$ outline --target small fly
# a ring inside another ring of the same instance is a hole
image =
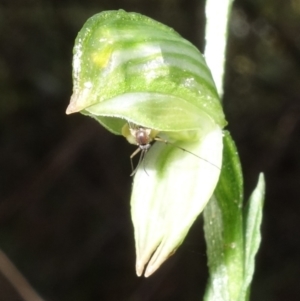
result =
[[[143,127],[130,122],[123,127],[122,133],[127,139],[130,143],[138,145],[138,147],[130,156],[131,165],[132,171],[131,176],[135,175],[140,165],[144,160],[147,153],[150,148],[153,141],[158,141],[166,143],[164,144],[169,144],[202,160],[212,165],[219,169],[220,167],[197,155],[189,151],[158,136],[159,131],[148,128]],[[137,166],[134,169],[133,159],[140,151],[141,153]],[[145,171],[147,174],[146,170]]]
[[[131,176],[133,176],[136,172],[142,161],[144,163],[144,159],[147,152],[150,148],[151,146],[151,142],[152,142],[157,139],[156,134],[157,136],[158,131],[152,130],[151,129],[136,125],[132,123],[129,123],[129,130],[131,135],[134,139],[135,140],[135,144],[139,147],[131,154],[130,158],[132,171]],[[133,159],[140,151],[141,153],[137,166],[135,167],[137,168],[134,168],[133,163]]]

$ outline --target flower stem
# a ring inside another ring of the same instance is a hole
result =
[[[220,98],[222,98],[223,92],[223,82],[225,62],[226,46],[228,30],[228,24],[230,12],[233,0],[206,0],[206,27],[205,36],[206,44],[204,54],[207,63],[212,73]]]

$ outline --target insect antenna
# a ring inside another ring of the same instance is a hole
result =
[[[204,158],[190,151],[175,144],[165,139],[159,137],[155,137],[154,140],[156,141],[163,142],[168,145],[168,144],[173,146],[177,148],[194,156],[204,161],[220,170],[221,168],[215,164]]]

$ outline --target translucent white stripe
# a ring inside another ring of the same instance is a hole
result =
[[[154,72],[156,71],[158,75],[151,78],[154,78],[160,76],[160,74],[165,73],[168,67],[174,67],[179,68],[190,73],[194,76],[196,81],[200,80],[204,80],[207,84],[213,87],[214,85],[210,73],[204,71],[203,68],[196,65],[189,61],[182,58],[167,57],[163,56],[149,61],[147,65],[143,64],[136,64],[129,68],[128,72],[133,74],[137,73]]]

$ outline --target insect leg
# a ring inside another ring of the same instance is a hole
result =
[[[141,150],[140,146],[139,148],[138,148],[130,155],[130,159],[132,172],[130,176],[133,176],[135,174],[136,170],[139,165],[141,160],[141,155],[139,161],[139,162],[136,168],[134,170],[133,159]]]

